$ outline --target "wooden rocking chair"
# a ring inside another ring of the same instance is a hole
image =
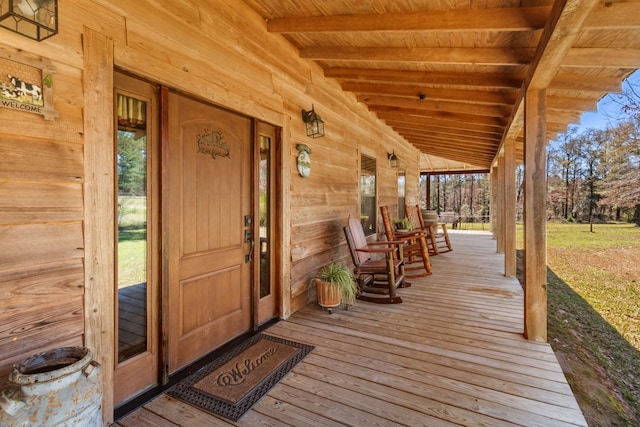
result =
[[[407,217],[413,225],[415,229],[421,229],[427,231],[427,241],[429,245],[429,251],[430,255],[437,255],[440,253],[448,252],[452,250],[452,248],[445,223],[437,222],[433,224],[426,224],[418,204],[415,205],[405,205],[405,210]]]
[[[360,220],[350,216],[348,220],[348,226],[344,227],[344,231],[354,265],[354,271],[359,291],[357,299],[369,302],[387,304],[401,303],[402,299],[396,295],[396,288],[409,287],[409,283],[405,282],[404,269],[404,258],[402,250],[404,242],[367,242]],[[376,254],[385,256],[377,260],[370,258]],[[394,256],[394,252],[398,252],[398,256]]]
[[[411,278],[430,276],[432,273],[426,236],[426,231],[418,229],[406,232],[396,232],[390,216],[388,206],[380,206],[385,232],[388,241],[403,241],[407,243],[403,248],[405,260],[405,265],[406,277]],[[409,274],[410,271],[416,271],[416,273]]]

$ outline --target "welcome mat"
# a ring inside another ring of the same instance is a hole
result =
[[[259,334],[250,338],[237,347],[231,350],[170,389],[168,394],[206,411],[236,421],[276,384],[301,360],[315,347],[264,334]]]

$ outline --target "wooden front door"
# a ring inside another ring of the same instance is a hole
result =
[[[247,262],[247,255],[252,249],[252,123],[250,119],[169,91],[167,132],[163,142],[164,162],[163,179],[166,178],[167,188],[163,214],[164,256],[166,275],[164,304],[167,309],[165,330],[167,343],[168,374],[172,373],[245,332],[251,328],[251,262]]]

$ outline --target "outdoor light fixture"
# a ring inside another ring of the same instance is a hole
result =
[[[0,0],[0,26],[35,40],[41,41],[58,33],[58,13],[57,6],[58,0]]]
[[[394,152],[390,153],[387,154],[390,166],[390,167],[394,168],[397,168],[399,165],[399,160],[397,156],[396,156]]]
[[[324,121],[315,112],[313,104],[311,111],[307,111],[302,108],[302,118],[305,123],[306,127],[306,132],[308,137],[315,138],[324,136]]]

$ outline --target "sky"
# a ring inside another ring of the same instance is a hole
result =
[[[612,126],[615,123],[613,117],[618,116],[619,108],[619,104],[614,101],[613,100],[611,95],[605,95],[598,103],[598,112],[587,112],[582,115],[580,124],[576,123],[579,133],[587,129],[605,129]],[[626,79],[636,85],[640,85],[640,70],[638,70]]]

